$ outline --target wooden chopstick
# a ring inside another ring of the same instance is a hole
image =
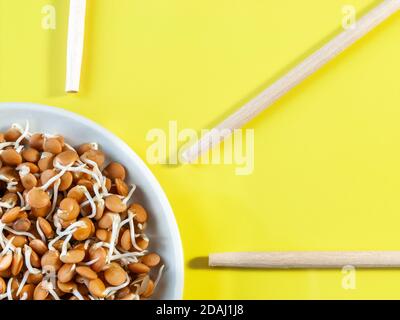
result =
[[[199,156],[225,139],[232,134],[233,130],[243,126],[276,101],[294,87],[296,86],[309,76],[314,73],[374,28],[400,9],[400,0],[385,0],[357,21],[356,27],[345,30],[324,46],[310,56],[256,97],[234,113],[207,134],[206,134],[193,145],[182,151],[183,160],[190,163],[195,161]]]
[[[66,92],[79,92],[82,60],[84,41],[85,18],[86,8],[86,0],[70,0],[70,5],[68,29],[67,56],[66,79],[66,86],[65,88]]]
[[[299,251],[297,252],[243,252],[221,253],[210,254],[209,259],[209,266],[214,267],[254,268],[280,269],[285,268],[339,268],[349,265],[360,268],[400,268],[400,251],[356,251],[352,252],[348,251]]]

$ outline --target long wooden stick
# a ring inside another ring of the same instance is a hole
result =
[[[400,268],[400,251],[356,251],[352,252],[346,251],[300,251],[298,252],[243,252],[221,253],[217,253],[209,255],[209,266],[214,267],[257,268],[268,268],[272,269],[291,268],[340,268],[344,266],[349,265],[360,268]]]
[[[272,85],[217,126],[193,145],[182,152],[183,159],[188,162],[193,162],[202,154],[219,143],[232,134],[233,130],[240,128],[270,106],[277,100],[309,76],[314,73],[374,28],[400,9],[400,0],[386,0],[357,21],[355,28],[351,28],[344,31],[320,49],[310,56]]]
[[[79,92],[82,60],[84,41],[85,18],[86,8],[86,0],[70,0],[70,7],[68,29],[67,57],[66,78],[66,92]]]

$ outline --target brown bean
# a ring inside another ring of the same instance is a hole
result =
[[[110,240],[111,236],[111,232],[104,229],[97,229],[96,232],[96,236],[100,241],[107,242]]]
[[[30,241],[29,245],[37,254],[41,256],[45,254],[46,253],[48,249],[46,245],[42,240],[38,239],[33,239],[35,240]]]
[[[17,218],[18,219],[23,219],[28,218],[28,213],[27,215],[26,211],[22,210],[22,212],[21,210]]]
[[[119,195],[126,197],[128,195],[129,191],[128,185],[122,180],[116,177],[115,182],[116,189]]]
[[[136,242],[137,246],[143,250],[147,249],[149,244],[149,241],[145,239],[141,238],[143,237],[138,237],[137,239],[136,237]]]
[[[27,200],[29,204],[32,208],[43,208],[49,205],[50,203],[50,199],[49,194],[39,188],[33,188],[28,192],[27,196]]]
[[[148,215],[146,211],[140,204],[134,203],[129,207],[129,211],[131,211],[134,215],[134,220],[138,222],[138,223],[142,223],[142,224],[146,222],[148,218]]]
[[[77,289],[77,285],[73,282],[71,281],[66,283],[62,283],[62,282],[58,280],[57,282],[57,286],[62,292],[67,293],[71,293],[75,290]]]
[[[150,267],[154,267],[158,265],[160,262],[160,257],[158,254],[154,253],[150,253],[142,257],[141,262]]]
[[[126,174],[125,168],[119,163],[115,162],[111,162],[103,171],[104,175],[113,180],[117,178],[123,180],[125,180]]]
[[[35,251],[33,251],[31,252],[30,261],[32,266],[36,268],[40,268],[41,266],[41,260],[40,258]]]
[[[128,251],[130,250],[132,246],[130,230],[128,229],[123,232],[120,242],[121,247],[125,250]]]
[[[35,287],[33,284],[25,284],[21,290],[19,295],[20,299],[22,297],[26,297],[25,301],[26,300],[32,300],[33,298],[34,291]]]
[[[16,193],[10,192],[6,194],[1,198],[2,203],[3,202],[5,202],[11,205],[11,206],[15,206],[18,200],[18,197]]]
[[[39,226],[43,233],[46,237],[48,239],[53,238],[54,234],[54,232],[52,228],[50,223],[45,219],[41,217],[38,217],[37,219]]]
[[[76,272],[83,277],[88,279],[91,280],[97,279],[97,273],[93,271],[90,267],[84,266],[79,266],[76,268]]]
[[[109,195],[105,200],[105,205],[107,209],[111,211],[116,213],[120,213],[126,210],[127,208],[126,204],[124,203],[123,203],[122,199],[115,195]]]
[[[82,203],[86,198],[86,197],[83,191],[84,189],[80,186],[75,186],[69,190],[67,194],[67,197],[70,198],[75,199],[78,203]]]
[[[59,207],[60,207],[61,212],[59,213],[58,214],[61,219],[66,220],[72,220],[77,218],[80,212],[80,207],[78,203],[75,199],[71,198],[64,198],[61,202]]]
[[[107,191],[110,191],[112,186],[112,183],[111,179],[107,178],[106,179],[105,184]]]
[[[95,162],[99,166],[97,167],[102,167],[105,161],[105,156],[103,152],[99,150],[90,149],[82,154],[80,158],[84,163],[86,159],[88,159]]]
[[[17,276],[20,272],[23,266],[23,258],[21,248],[18,248],[13,255],[13,258],[11,266],[11,272],[13,276]]]
[[[30,229],[31,225],[31,221],[27,218],[21,218],[15,221],[14,221],[13,225],[13,229],[17,231],[23,232],[27,232]]]
[[[34,290],[33,296],[33,300],[44,300],[48,297],[49,293],[45,288],[43,282],[40,282],[36,287]]]
[[[62,250],[62,246],[64,242],[65,241],[61,239],[57,241],[53,244],[53,246],[56,250],[60,251]],[[67,249],[69,249],[71,247],[69,243],[67,245]]]
[[[108,267],[104,272],[104,276],[106,281],[111,285],[116,286],[118,286],[125,282],[127,278],[127,275],[124,269],[119,265],[115,263],[111,263]]]
[[[112,227],[112,223],[114,218],[116,214],[114,213],[108,212],[103,215],[103,216],[98,222],[98,227],[102,229],[109,229]]]
[[[8,142],[14,142],[21,136],[21,132],[17,129],[12,127],[13,128],[8,129],[4,134],[4,139]]]
[[[132,293],[130,289],[128,288],[130,287],[125,287],[121,289],[116,293],[116,297],[117,299],[121,299],[125,297],[126,297]]]
[[[41,173],[42,172],[46,170],[54,168],[53,167],[53,160],[54,156],[51,154],[47,154],[46,156],[41,158],[38,162],[38,167]]]
[[[13,181],[17,181],[19,178],[19,176],[15,169],[16,168],[14,168],[10,166],[2,166],[0,169],[0,174],[7,178],[9,180]]]
[[[38,162],[40,159],[40,155],[39,151],[33,148],[26,148],[21,152],[22,158],[25,160],[23,161],[34,163]]]
[[[102,270],[106,263],[106,259],[107,255],[106,250],[102,247],[100,247],[96,249],[91,249],[89,252],[90,260],[94,260],[97,259],[97,261],[90,266],[95,272],[99,272]]]
[[[66,255],[60,256],[61,261],[65,263],[73,263],[71,264],[82,262],[85,257],[85,252],[84,250],[76,249],[72,249],[68,251],[67,251]]]
[[[78,180],[77,185],[85,187],[90,193],[93,193],[93,188],[94,182],[88,179],[87,179],[81,178],[83,179],[79,179],[79,182]]]
[[[43,151],[43,146],[44,138],[42,134],[40,133],[34,133],[31,137],[29,141],[29,145],[30,147],[40,151]]]
[[[145,291],[142,295],[143,298],[148,298],[153,294],[154,290],[154,282],[151,280],[149,280],[148,285]]]
[[[40,176],[40,180],[42,185],[44,185],[52,178],[57,175],[57,172],[53,169],[48,169],[44,171],[43,171]],[[53,183],[49,186],[52,187],[54,186],[54,183]]]
[[[41,261],[41,265],[43,269],[53,271],[55,272],[59,270],[62,265],[62,263],[60,259],[60,253],[56,250],[49,250],[42,256]]]
[[[40,283],[42,281],[43,277],[44,276],[40,273],[36,273],[38,274],[29,274],[27,281],[28,284],[32,284],[36,285]]]
[[[85,224],[85,226],[79,227],[77,229],[73,234],[73,238],[76,240],[81,241],[88,239],[90,236],[94,227],[93,223],[89,218],[85,217],[79,220],[79,221]]]
[[[40,171],[39,167],[35,164],[30,162],[26,162],[22,163],[19,167],[18,165],[18,168],[22,168],[24,166],[28,168],[29,168],[29,172],[33,174],[35,174],[39,172]]]
[[[105,297],[105,286],[102,280],[98,278],[97,279],[91,280],[89,281],[89,285],[88,287],[90,292],[94,297],[103,298]]]
[[[31,173],[29,173],[22,177],[21,178],[21,183],[23,187],[27,190],[29,190],[35,187],[36,187],[38,182],[36,177]]]
[[[58,279],[61,283],[66,283],[71,281],[75,275],[76,270],[76,266],[74,264],[66,263],[68,264],[64,264],[58,271],[58,275],[57,273]]]
[[[142,263],[130,263],[128,266],[129,270],[134,273],[141,274],[145,274],[149,272],[150,270],[150,268],[146,265]]]
[[[8,224],[13,222],[19,218],[20,217],[21,209],[20,207],[15,207],[4,213],[4,214],[1,219],[1,222],[5,223],[3,224]]]
[[[76,149],[79,155],[80,156],[86,152],[90,150],[94,149],[92,143],[85,143],[83,144],[82,144]]]
[[[56,135],[55,137],[60,143],[63,149],[65,146],[65,139],[64,137],[60,135]]]
[[[76,219],[68,220],[64,220],[60,219],[60,223],[64,229],[68,227],[72,224],[76,222]]]
[[[0,256],[0,271],[3,271],[9,268],[11,264],[13,259],[13,255],[12,252],[9,252],[2,256]]]
[[[66,166],[74,164],[78,159],[78,155],[75,151],[71,150],[67,150],[58,154],[54,159],[53,165],[60,164],[63,166]]]
[[[12,237],[13,238],[12,243],[15,247],[22,248],[27,242],[27,238],[25,236],[19,235],[9,235],[8,234],[7,239],[11,241]]]
[[[79,243],[73,246],[73,249],[85,251],[86,250],[85,248],[85,244],[82,242]]]
[[[59,191],[65,191],[69,189],[73,182],[73,176],[71,172],[65,172],[60,179]]]
[[[22,162],[22,158],[20,154],[14,149],[5,149],[7,150],[3,150],[0,154],[0,157],[2,161],[5,165],[13,166],[17,166],[21,164]]]
[[[62,145],[58,139],[56,138],[47,138],[49,139],[45,139],[43,146],[44,151],[47,152],[54,154],[58,154],[62,152]]]
[[[31,213],[32,215],[37,218],[38,217],[46,217],[49,212],[51,208],[51,203],[49,202],[45,207],[39,208],[33,208],[32,206]]]

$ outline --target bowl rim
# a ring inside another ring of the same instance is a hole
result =
[[[172,232],[176,244],[180,244],[175,249],[175,254],[178,259],[175,270],[177,282],[175,285],[174,295],[174,299],[183,299],[184,281],[184,265],[183,246],[177,222],[171,206],[163,188],[150,169],[145,163],[127,143],[107,129],[92,120],[74,112],[65,109],[61,107],[50,106],[36,103],[26,102],[0,102],[0,109],[7,107],[11,107],[18,110],[40,110],[47,113],[51,113],[61,117],[71,118],[80,122],[84,125],[101,132],[109,138],[115,141],[116,147],[122,149],[134,159],[148,180],[151,186],[159,197],[159,200],[166,214],[168,225]]]

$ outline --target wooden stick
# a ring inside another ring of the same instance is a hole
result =
[[[82,60],[84,40],[85,17],[86,9],[86,0],[70,0],[70,6],[69,19],[68,32],[67,55],[66,80],[66,92],[78,92],[80,85],[80,79]]]
[[[366,251],[362,252],[330,251],[300,251],[298,252],[250,252],[220,253],[210,254],[209,259],[209,266],[214,267],[254,268],[268,268],[272,269],[289,268],[340,268],[344,266],[349,265],[360,268],[400,268],[400,251]]]
[[[213,147],[232,134],[233,130],[240,128],[270,106],[282,96],[309,76],[314,73],[374,28],[400,9],[400,0],[386,0],[357,21],[355,28],[351,28],[344,31],[320,49],[310,56],[256,97],[226,119],[198,141],[194,145],[189,147],[182,152],[183,160],[187,162],[194,162],[198,157],[209,149]]]

